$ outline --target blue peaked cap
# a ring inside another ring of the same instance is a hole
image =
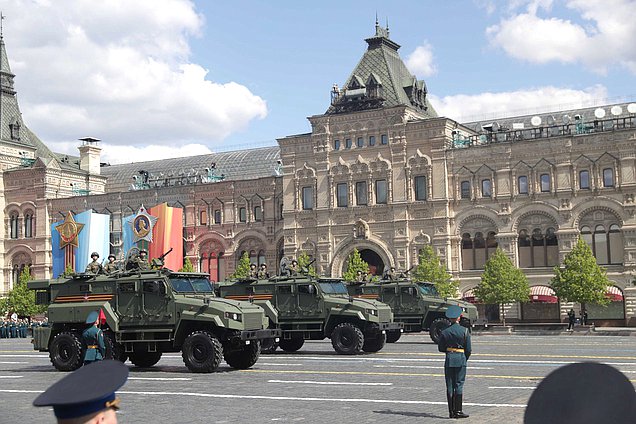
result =
[[[447,318],[451,319],[455,319],[459,317],[462,313],[462,308],[456,305],[453,305],[449,306],[445,314]]]
[[[93,311],[91,312],[90,312],[86,319],[85,323],[88,324],[92,324],[96,322],[99,316],[97,311]]]

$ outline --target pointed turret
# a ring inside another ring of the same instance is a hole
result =
[[[425,81],[419,80],[410,73],[398,53],[400,46],[390,39],[388,25],[384,28],[380,26],[376,16],[375,29],[375,35],[365,40],[368,45],[367,50],[341,90],[332,90],[332,103],[326,113],[334,114],[398,106],[401,105],[410,107],[426,117],[436,117],[437,114],[426,98],[427,92]]]

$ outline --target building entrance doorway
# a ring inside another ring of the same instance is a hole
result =
[[[385,265],[383,261],[379,255],[374,251],[370,249],[363,249],[359,252],[361,257],[369,266],[369,275],[380,275],[383,273]]]

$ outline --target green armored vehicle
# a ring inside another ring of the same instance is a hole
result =
[[[389,305],[393,311],[396,322],[402,323],[404,327],[403,332],[413,332],[428,331],[432,340],[437,343],[441,332],[451,324],[445,316],[446,311],[450,305],[459,305],[464,312],[460,324],[470,329],[478,318],[476,307],[470,303],[452,299],[447,299],[440,297],[433,283],[417,282],[406,279],[382,280],[378,283],[349,283],[347,288],[350,295],[358,298],[379,300]],[[392,343],[397,341],[401,335],[401,331],[390,331],[387,335],[387,342]]]
[[[263,307],[271,322],[271,327],[282,329],[282,334],[278,346],[286,352],[294,352],[302,347],[306,339],[315,340],[330,338],[336,352],[350,355],[381,350],[385,344],[387,331],[401,331],[402,325],[393,322],[393,315],[389,306],[375,300],[355,299],[347,294],[347,289],[341,279],[314,278],[309,276],[284,276],[267,279],[250,279],[217,283],[217,289],[223,298],[238,300],[249,300]],[[270,353],[276,350],[277,344],[271,340],[263,349],[263,353]]]
[[[30,281],[27,286],[36,292],[36,303],[48,305],[49,326],[35,328],[33,340],[35,350],[49,353],[52,364],[60,371],[69,371],[79,368],[83,362],[84,346],[81,335],[86,326],[85,320],[89,312],[99,310],[106,346],[106,357],[124,361],[128,358],[135,366],[148,367],[156,364],[164,352],[182,352],[183,361],[191,372],[206,373],[215,371],[223,358],[232,368],[243,369],[251,367],[260,357],[260,340],[278,338],[280,331],[268,329],[269,321],[262,308],[254,304],[216,297],[207,274],[175,272],[165,269],[143,270],[133,269],[120,271],[110,275],[81,274],[49,280]]]

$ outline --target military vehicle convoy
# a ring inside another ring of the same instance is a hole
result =
[[[237,300],[248,300],[262,306],[270,320],[271,327],[282,329],[282,335],[278,344],[271,339],[263,349],[264,354],[274,352],[278,347],[287,352],[295,352],[302,347],[306,339],[315,340],[330,338],[335,351],[340,354],[353,355],[363,352],[378,352],[385,346],[387,332],[401,332],[402,325],[394,322],[390,307],[383,303],[368,299],[355,299],[348,294],[346,286],[340,279],[317,278],[302,276],[285,276],[262,279],[251,278],[242,280],[217,283],[217,289],[223,298]]]
[[[259,358],[261,340],[279,338],[280,330],[268,329],[269,321],[262,308],[255,304],[216,297],[207,274],[175,272],[165,269],[142,270],[129,268],[107,276],[83,273],[51,280],[38,280],[29,282],[28,287],[36,292],[36,303],[48,305],[49,326],[36,328],[33,339],[34,349],[49,354],[52,363],[59,371],[71,371],[82,366],[85,347],[80,333],[86,328],[85,319],[90,312],[98,310],[106,344],[106,357],[124,361],[128,358],[135,366],[148,367],[157,364],[163,352],[182,352],[183,361],[191,372],[206,373],[215,371],[223,358],[232,368],[243,369],[251,367]]]
[[[446,311],[450,305],[459,305],[464,312],[460,324],[470,329],[478,318],[476,307],[470,303],[452,299],[447,299],[440,297],[433,283],[417,282],[405,279],[382,280],[378,283],[351,283],[347,285],[348,293],[357,298],[378,300],[389,305],[393,312],[395,321],[404,325],[403,332],[409,333],[413,332],[428,331],[432,340],[437,343],[441,332],[451,324],[445,316]],[[388,331],[387,336],[387,343],[394,343],[401,337],[402,331]]]

